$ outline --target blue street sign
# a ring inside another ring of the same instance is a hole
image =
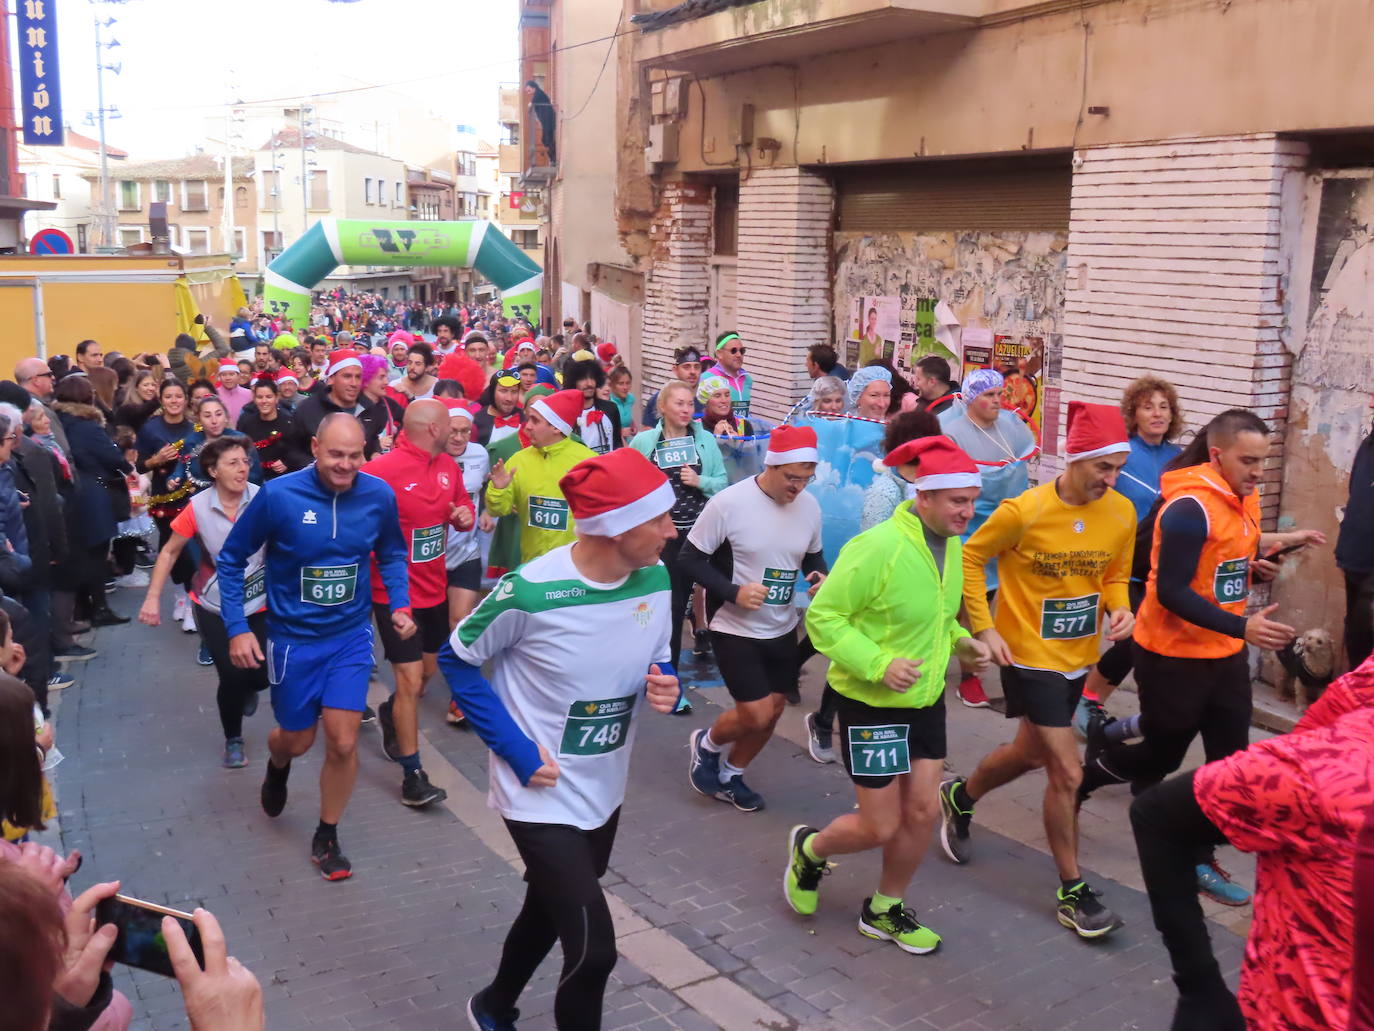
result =
[[[21,118],[24,144],[60,146],[64,141],[58,57],[55,0],[19,0],[17,8],[20,79]]]
[[[74,253],[74,245],[69,235],[59,229],[43,229],[34,234],[29,243],[30,254],[41,255],[66,255]]]

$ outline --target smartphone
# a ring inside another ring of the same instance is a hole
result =
[[[190,914],[124,895],[118,894],[98,902],[96,909],[97,926],[114,923],[118,930],[116,941],[109,954],[110,960],[169,977],[175,976],[161,927],[163,917],[169,916],[177,920],[186,936],[198,965],[204,968],[204,953],[199,933]]]
[[[1262,556],[1262,558],[1272,561],[1305,547],[1306,542],[1296,543]]]

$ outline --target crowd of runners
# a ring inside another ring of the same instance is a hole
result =
[[[108,589],[144,590],[139,621],[158,627],[169,592],[173,624],[200,637],[202,663],[215,669],[225,769],[260,766],[262,811],[275,818],[303,791],[290,769],[323,736],[318,823],[306,854],[330,882],[354,875],[340,837],[367,723],[398,772],[397,801],[419,809],[446,798],[421,765],[419,715],[427,690],[444,684],[448,724],[471,727],[490,750],[490,794],[525,865],[526,895],[490,981],[467,1001],[467,1020],[480,1031],[515,1028],[520,994],[555,942],[563,952],[554,1016],[559,1029],[597,1028],[617,947],[600,879],[609,867],[641,712],[690,713],[682,656],[716,667],[733,704],[688,737],[685,788],[747,814],[766,808],[766,787],[750,774],[814,655],[828,660],[824,690],[804,716],[813,760],[844,765],[856,802],[822,829],[798,823],[778,846],[784,905],[810,917],[834,857],[878,851],[872,891],[856,903],[858,932],[917,955],[937,949],[942,936],[923,920],[918,867],[934,842],[955,865],[978,862],[977,803],[1014,779],[1044,770],[1044,833],[1056,874],[1045,876],[1045,911],[1080,939],[1102,939],[1122,926],[1080,869],[1078,810],[1090,793],[1126,784],[1151,904],[1180,988],[1174,1028],[1355,1028],[1372,1014],[1371,936],[1374,698],[1369,581],[1374,578],[1374,447],[1361,446],[1335,559],[1351,585],[1345,644],[1349,668],[1291,734],[1250,747],[1251,647],[1291,655],[1296,630],[1250,596],[1285,563],[1326,560],[1321,532],[1261,530],[1258,490],[1271,432],[1252,412],[1225,410],[1187,439],[1176,390],[1156,376],[1132,382],[1117,405],[1068,401],[1062,473],[1031,487],[1037,438],[1007,402],[1000,372],[978,368],[956,383],[946,360],[929,355],[908,378],[880,360],[850,372],[827,344],[807,352],[812,388],[779,426],[755,413],[746,342],[735,332],[676,350],[661,389],[639,400],[617,346],[570,322],[548,337],[493,305],[435,309],[342,293],[320,295],[307,333],[247,307],[223,330],[207,323],[163,354],[113,355],[87,340],[67,359],[25,359],[0,394],[0,528],[4,533],[0,721],[22,711],[40,760],[9,758],[0,905],[38,923],[58,912],[7,880],[6,866],[39,872],[83,948],[56,955],[31,1005],[65,1029],[92,1012],[129,1022],[98,963],[110,943],[88,915],[111,884],[66,897],[64,861],[23,839],[53,814],[39,766],[54,744],[47,699],[93,654],[82,632],[129,621],[106,602]],[[861,530],[826,558],[824,508],[810,488],[825,460],[817,430],[840,418],[875,424],[883,465],[865,492]],[[1262,854],[1252,935],[1238,1003],[1212,958],[1197,895],[1240,906],[1253,899],[1216,861],[1225,843]],[[189,1006],[216,991],[247,1028],[264,1019],[252,976],[225,956],[222,935],[203,971],[173,942]],[[985,710],[994,669],[1011,738],[985,756],[948,753],[946,671],[953,701]],[[366,704],[379,642],[394,688],[375,712]],[[276,728],[250,745],[243,726],[266,691]],[[1114,720],[1107,700],[1133,674],[1140,714]],[[725,461],[743,441],[760,441],[756,467]],[[1200,735],[1208,765],[1173,778]],[[211,915],[196,914],[208,941],[219,935]]]

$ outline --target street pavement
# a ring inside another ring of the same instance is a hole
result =
[[[688,733],[708,724],[726,700],[711,671],[684,664],[696,712],[674,718],[647,711],[641,723],[617,844],[606,880],[622,952],[604,1006],[606,1028],[915,1029],[933,1031],[1167,1028],[1175,994],[1133,862],[1124,791],[1104,792],[1084,809],[1086,871],[1127,925],[1105,943],[1081,943],[1053,919],[1055,879],[1039,822],[1040,775],[1025,778],[979,804],[973,864],[961,868],[944,861],[936,841],[906,900],[945,940],[938,953],[918,958],[857,934],[857,907],[876,885],[877,856],[843,857],[823,883],[820,912],[809,920],[794,916],[780,897],[787,830],[799,821],[820,825],[854,804],[842,767],[815,765],[804,752],[800,708],[788,709],[780,734],[750,770],[750,783],[769,800],[765,811],[748,815],[690,792],[686,778]],[[153,629],[134,624],[97,633],[98,658],[73,668],[80,685],[55,696],[58,745],[68,758],[55,770],[62,847],[85,853],[73,893],[98,880],[119,878],[126,893],[186,910],[202,904],[221,920],[233,953],[259,976],[272,1029],[465,1028],[464,1002],[494,971],[501,941],[523,898],[518,861],[498,817],[485,807],[486,754],[475,734],[444,724],[447,693],[440,682],[422,702],[422,754],[432,780],[450,790],[447,803],[419,813],[398,804],[399,768],[383,759],[375,730],[364,728],[358,786],[339,833],[355,877],[342,883],[325,883],[307,858],[318,811],[319,750],[293,763],[287,811],[270,821],[257,803],[271,714],[267,699],[246,725],[249,768],[222,771],[213,670],[194,665],[195,639],[172,624]],[[176,983],[119,967],[115,984],[135,1003],[136,1027],[160,1030],[187,1026]],[[989,747],[1009,737],[1013,725],[996,712],[954,704],[949,709],[952,765],[966,772]],[[549,1028],[561,957],[556,947],[522,1000],[522,1029]],[[1218,958],[1234,983],[1248,911],[1208,906]],[[824,659],[809,664],[803,697],[817,698]],[[1231,851],[1224,861],[1252,885],[1254,868]],[[114,607],[133,613],[138,598],[119,591]],[[1127,712],[1130,695],[1110,707]]]

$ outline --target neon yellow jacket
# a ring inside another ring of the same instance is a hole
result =
[[[559,480],[576,464],[594,456],[594,452],[576,440],[564,438],[547,448],[526,447],[517,452],[505,465],[513,476],[512,484],[502,489],[488,484],[486,496],[487,512],[497,517],[517,513],[520,525],[520,558],[521,564],[576,539],[574,522],[559,485]]]
[[[835,564],[806,611],[806,626],[813,645],[832,661],[827,680],[840,694],[868,705],[885,708],[924,708],[940,703],[950,654],[960,639],[971,635],[956,620],[962,596],[963,568],[960,542],[956,536],[947,539],[942,580],[911,501],[904,501],[890,518],[846,542]],[[921,678],[904,693],[894,692],[881,682],[888,666],[893,659],[922,660]]]

